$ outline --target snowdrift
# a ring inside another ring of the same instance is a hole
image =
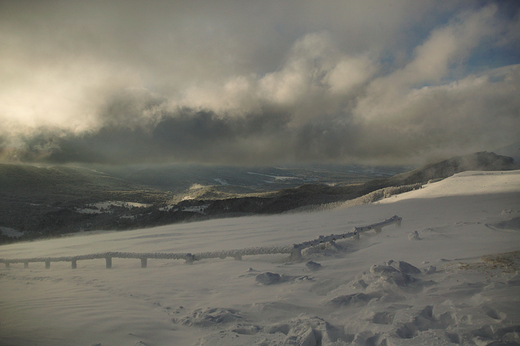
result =
[[[146,270],[134,259],[115,258],[110,269],[105,269],[103,258],[78,263],[77,269],[71,269],[70,263],[55,263],[48,269],[41,263],[33,263],[27,268],[20,262],[0,269],[0,344],[5,345],[416,345],[520,345],[520,231],[517,220],[520,216],[520,171],[504,172],[465,172],[416,190],[384,199],[376,203],[319,212],[216,220],[124,232],[102,232],[47,241],[14,244],[0,247],[0,257],[11,259],[79,256],[105,252],[154,253],[215,253],[255,247],[271,247],[302,243],[324,234],[342,234],[360,226],[374,224],[394,215],[402,216],[401,228],[386,227],[380,232],[366,231],[360,237],[320,243],[302,250],[301,262],[289,262],[287,254],[254,254],[241,260],[202,258],[191,265],[160,258],[149,259]]]

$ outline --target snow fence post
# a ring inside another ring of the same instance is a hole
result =
[[[189,253],[185,255],[185,260],[186,260],[185,264],[187,264],[192,265],[194,261],[194,256],[190,253]]]
[[[45,269],[50,269],[50,267],[51,261],[48,259],[46,259],[45,262]]]
[[[109,255],[108,255],[105,257],[106,261],[106,269],[108,269],[112,268],[112,257]]]
[[[353,237],[355,240],[359,240],[360,238],[360,234],[358,233],[360,233],[357,228],[358,227],[354,227],[354,232],[353,230],[354,235]]]
[[[147,268],[147,259],[146,257],[142,257],[140,258],[141,262],[141,268]]]
[[[72,259],[71,264],[72,269],[77,269],[77,260],[73,260]]]
[[[395,222],[396,228],[397,228],[401,226],[402,218],[400,217],[398,217],[397,220],[396,224]]]
[[[298,262],[302,260],[301,247],[299,244],[293,244],[293,249],[292,249],[290,257],[291,261]]]

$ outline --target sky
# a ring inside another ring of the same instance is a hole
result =
[[[53,163],[97,163],[120,164],[185,162],[250,165],[307,162],[409,164],[510,145],[520,137],[520,1],[417,1],[413,0],[313,1],[227,1],[14,1],[0,0],[0,162]]]

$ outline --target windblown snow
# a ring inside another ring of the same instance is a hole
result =
[[[293,345],[520,345],[520,226],[520,171],[505,172],[466,172],[372,204],[338,208],[319,212],[223,219],[123,232],[98,232],[53,240],[12,244],[0,247],[0,258],[15,259],[86,255],[107,252],[160,253],[203,253],[255,247],[289,246],[332,234],[348,233],[355,227],[373,224],[395,215],[403,218],[401,227],[385,226],[380,233],[373,230],[363,233],[358,240],[353,238],[320,244],[302,251],[302,261],[290,262],[287,254],[243,256],[240,261],[233,258],[196,260],[191,266],[182,260],[150,259],[144,269],[137,259],[113,258],[112,269],[106,269],[104,259],[78,261],[76,270],[67,262],[52,263],[47,270],[44,263],[13,263],[0,269],[0,345]]]

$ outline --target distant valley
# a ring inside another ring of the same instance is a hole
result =
[[[360,203],[370,202],[389,195],[417,188],[433,179],[441,179],[465,170],[506,170],[518,168],[512,158],[484,152],[466,156],[453,158],[413,170],[409,167],[373,167],[354,165],[304,165],[265,167],[244,167],[185,165],[141,166],[41,166],[0,164],[0,238],[3,243],[16,241],[58,236],[69,233],[99,230],[124,230],[219,217],[231,217],[258,214],[272,214],[301,210],[315,210],[350,200],[361,199]]]

